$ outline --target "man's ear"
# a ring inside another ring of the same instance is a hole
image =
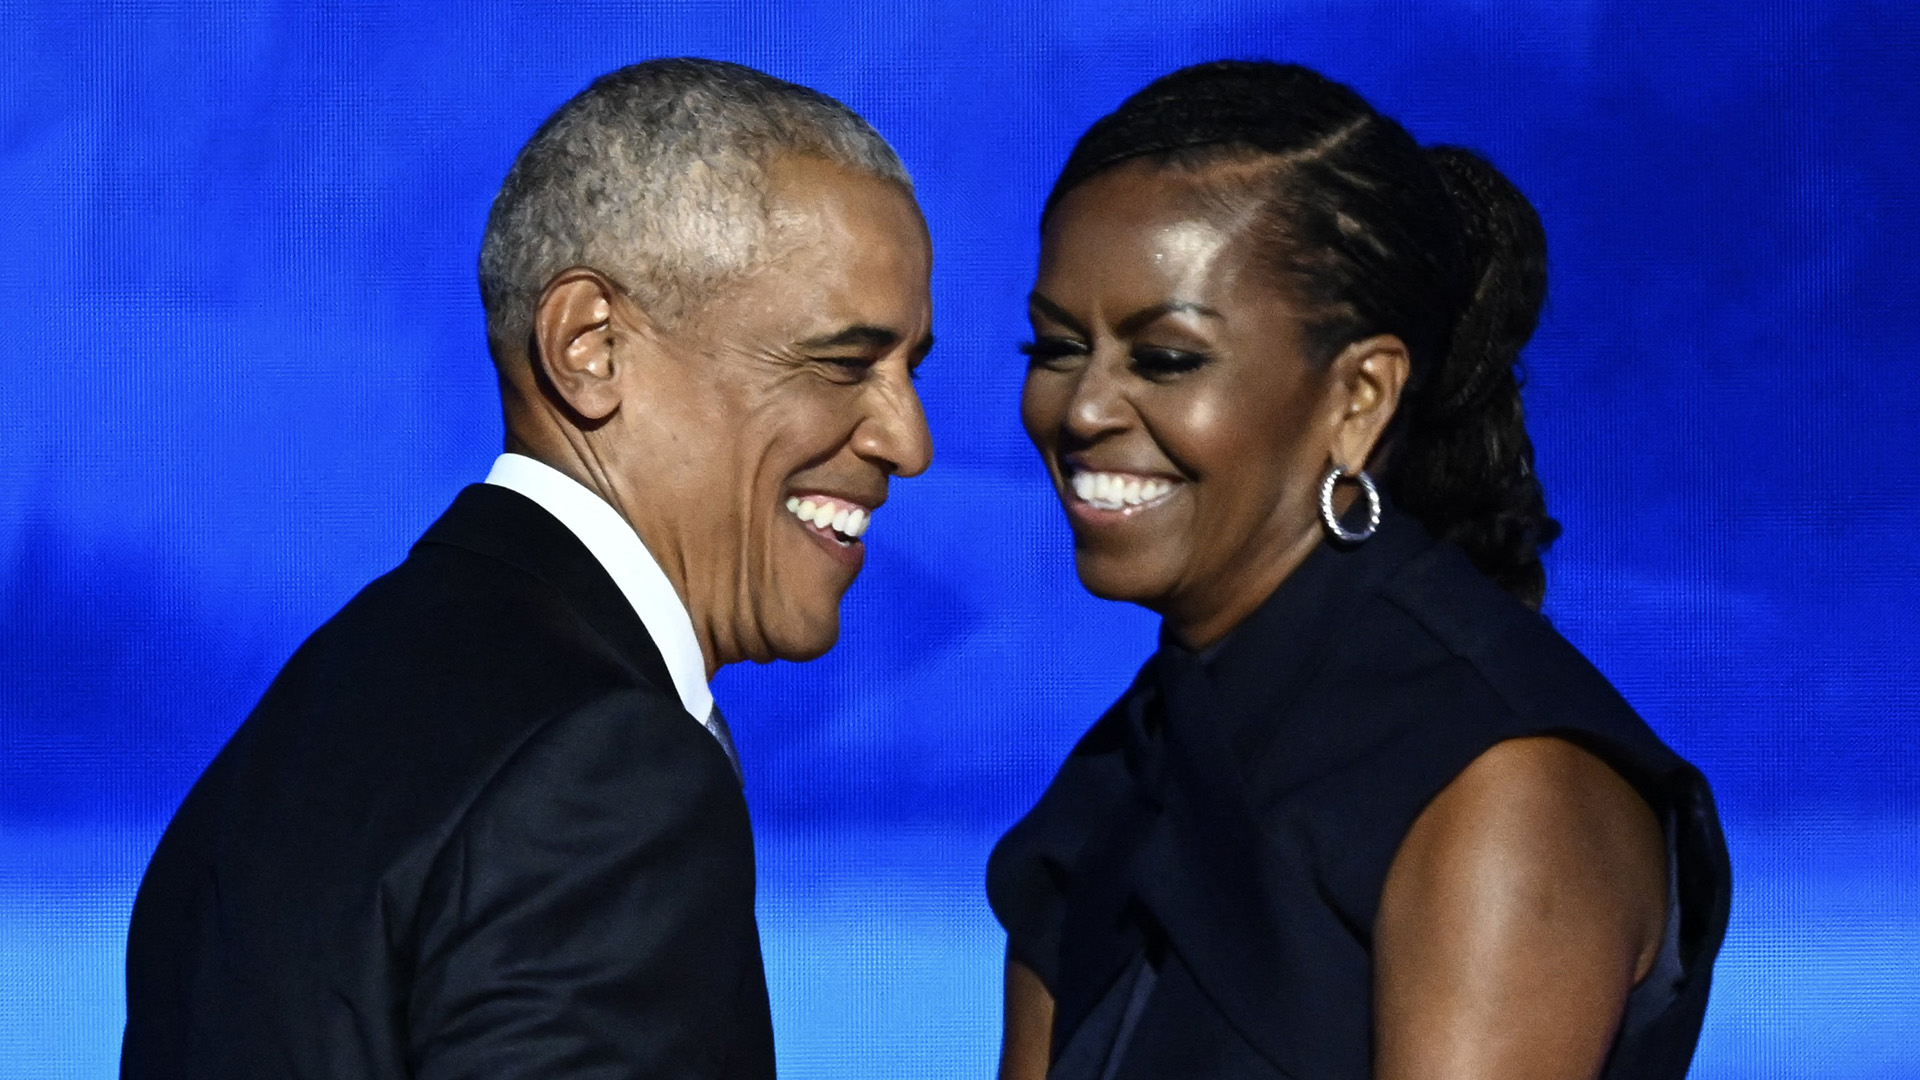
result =
[[[1366,467],[1396,412],[1410,372],[1411,360],[1404,342],[1395,335],[1380,335],[1350,344],[1335,358],[1328,372],[1333,382],[1333,402],[1340,411],[1335,421],[1331,452],[1332,463],[1352,473]]]
[[[582,418],[593,423],[608,418],[621,404],[620,365],[627,361],[627,348],[643,328],[633,325],[638,314],[616,286],[599,272],[586,268],[572,268],[556,276],[543,291],[533,313],[534,360],[558,395]]]

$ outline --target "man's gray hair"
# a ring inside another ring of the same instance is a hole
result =
[[[911,190],[911,182],[895,151],[856,113],[831,97],[734,63],[683,58],[648,61],[605,74],[551,115],[519,152],[493,204],[480,251],[479,280],[495,361],[517,354],[530,337],[534,306],[550,280],[569,267],[587,266],[607,275],[655,319],[671,323],[693,298],[753,268],[766,243],[768,216],[766,169],[781,155],[811,156],[897,182]]]

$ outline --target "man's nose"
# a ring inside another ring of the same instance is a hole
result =
[[[910,377],[903,375],[875,386],[869,397],[868,413],[854,433],[853,447],[860,456],[877,464],[891,475],[910,478],[924,472],[930,463],[933,451],[930,433],[918,394]]]

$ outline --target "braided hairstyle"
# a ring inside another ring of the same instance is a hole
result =
[[[1547,513],[1523,419],[1517,355],[1534,331],[1546,290],[1545,234],[1531,204],[1491,164],[1470,151],[1445,145],[1424,150],[1400,125],[1376,111],[1352,90],[1301,66],[1226,60],[1188,67],[1154,81],[1095,124],[1077,143],[1047,201],[1042,225],[1067,192],[1104,169],[1135,160],[1224,182],[1220,197],[1253,206],[1255,237],[1290,296],[1302,305],[1309,361],[1325,367],[1350,343],[1383,333],[1400,337],[1412,358],[1409,380],[1377,455],[1389,496],[1436,535],[1460,546],[1485,575],[1537,610],[1546,582],[1539,555],[1560,532]]]

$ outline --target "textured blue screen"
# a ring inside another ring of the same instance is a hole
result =
[[[650,55],[697,54],[739,60],[841,96],[895,142],[917,178],[936,245],[937,348],[921,383],[939,454],[928,475],[895,487],[835,653],[815,664],[729,670],[717,681],[744,755],[761,851],[761,912],[783,1072],[790,1077],[986,1076],[997,1045],[1000,939],[979,887],[986,852],[1151,646],[1151,618],[1085,597],[1072,576],[1063,524],[1017,425],[1018,356],[1040,198],[1076,134],[1149,78],[1189,61],[1254,54],[1303,61],[1350,82],[1422,138],[1482,148],[1537,201],[1553,246],[1551,307],[1529,356],[1528,407],[1551,505],[1567,532],[1550,557],[1550,616],[1717,785],[1736,861],[1735,916],[1695,1074],[1703,1079],[1920,1077],[1920,755],[1913,738],[1920,573],[1915,547],[1920,268],[1920,8],[1897,3],[1425,2],[840,3],[236,4],[188,0],[44,4],[0,1],[0,690],[0,1077],[110,1076],[118,1044],[124,926],[139,873],[172,808],[298,641],[404,549],[496,452],[500,431],[472,269],[487,204],[513,153],[545,114],[597,73]]]

